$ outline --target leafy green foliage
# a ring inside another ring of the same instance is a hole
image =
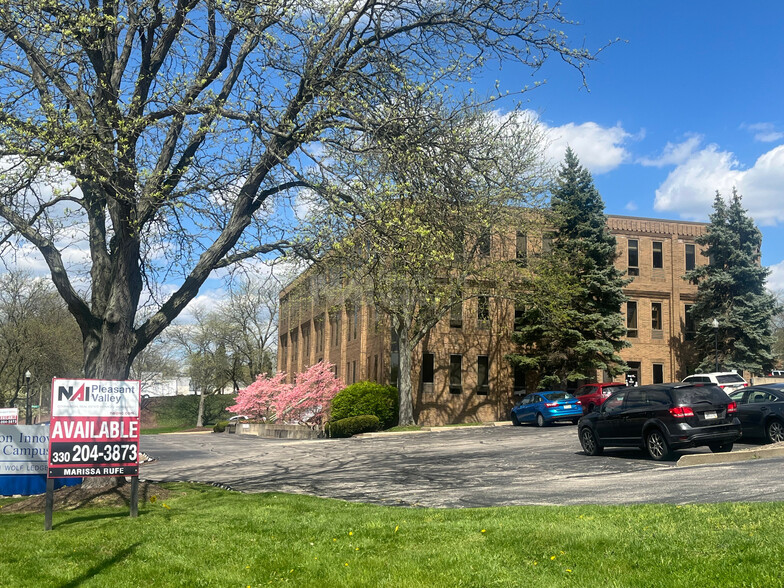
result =
[[[764,373],[774,367],[772,320],[781,309],[773,295],[766,290],[765,283],[770,270],[760,264],[761,233],[743,208],[740,196],[734,189],[728,205],[717,191],[706,234],[697,239],[697,243],[706,247],[705,252],[711,263],[699,266],[686,274],[686,278],[698,286],[697,298],[691,312],[697,329],[695,343],[701,362],[697,371],[714,371],[718,355],[720,369],[748,370],[753,374]],[[718,321],[718,330],[713,327],[713,319]]]
[[[605,370],[612,375],[622,373],[627,367],[617,351],[628,345],[624,339],[626,332],[621,307],[626,298],[622,289],[628,282],[614,265],[616,254],[616,240],[607,227],[603,200],[594,186],[591,174],[581,165],[571,149],[567,149],[564,163],[559,171],[556,187],[551,198],[552,251],[531,263],[531,274],[525,281],[517,302],[524,310],[512,339],[520,345],[520,351],[507,357],[511,362],[526,370],[533,370],[539,373],[540,388],[565,387],[568,381],[595,378],[597,370]]]
[[[386,386],[375,382],[363,381],[350,385],[336,395],[332,400],[330,420],[335,421],[361,415],[376,415],[384,429],[395,426],[398,416],[398,390],[393,386]]]
[[[325,430],[329,436],[341,438],[363,433],[379,431],[382,427],[381,422],[377,416],[373,415],[358,415],[328,422],[325,427]]]
[[[178,396],[153,398],[144,403],[145,407],[142,412],[142,421],[147,423],[148,417],[152,426],[162,427],[175,426],[192,426],[196,422],[199,406],[199,395],[190,395],[186,396]],[[204,408],[203,423],[214,423],[228,418],[230,414],[227,410],[228,406],[234,404],[236,400],[234,395],[210,395],[204,397]],[[149,417],[144,415],[149,413]]]
[[[216,423],[213,427],[213,432],[220,433],[224,432],[229,423],[229,421],[225,420],[221,420]]]

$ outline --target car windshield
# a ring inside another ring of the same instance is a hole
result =
[[[714,386],[702,386],[698,387],[677,388],[672,390],[672,394],[675,405],[692,405],[701,403],[720,404],[726,404],[730,401],[728,395],[720,389]]]
[[[550,392],[552,393],[542,394],[543,397],[549,400],[555,400],[568,399],[575,398],[572,394],[565,392]]]
[[[717,380],[719,384],[738,383],[742,383],[746,381],[738,374],[728,374],[726,375],[721,375],[717,376]]]

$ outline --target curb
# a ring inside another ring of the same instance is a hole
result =
[[[388,432],[384,431],[365,433],[353,436],[353,438],[363,438],[382,437],[408,435],[413,434],[434,433],[457,430],[466,429],[507,426],[511,426],[511,421],[499,421],[495,422],[491,422],[474,425],[462,426],[439,426],[423,427],[419,430],[407,431],[392,431]]]
[[[702,465],[737,462],[779,457],[784,457],[784,442],[766,446],[755,449],[747,449],[726,453],[695,454],[682,456],[675,464],[680,467],[685,466]]]

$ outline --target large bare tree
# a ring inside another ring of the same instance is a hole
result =
[[[5,0],[0,6],[0,213],[6,262],[13,251],[31,245],[43,256],[57,290],[81,328],[86,377],[125,378],[135,357],[185,308],[215,269],[288,246],[282,199],[309,185],[300,172],[321,162],[320,143],[331,141],[338,148],[344,128],[365,132],[374,121],[368,114],[393,104],[413,88],[463,88],[474,70],[495,59],[538,68],[553,54],[581,70],[590,52],[568,46],[563,30],[568,26],[557,2],[461,0],[430,1],[321,0]]]

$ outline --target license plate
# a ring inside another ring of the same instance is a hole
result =
[[[715,411],[707,411],[705,412],[704,413],[704,419],[714,419],[718,418],[717,412]]]
[[[565,405],[564,408],[566,409],[570,409],[574,406],[572,405]]]

